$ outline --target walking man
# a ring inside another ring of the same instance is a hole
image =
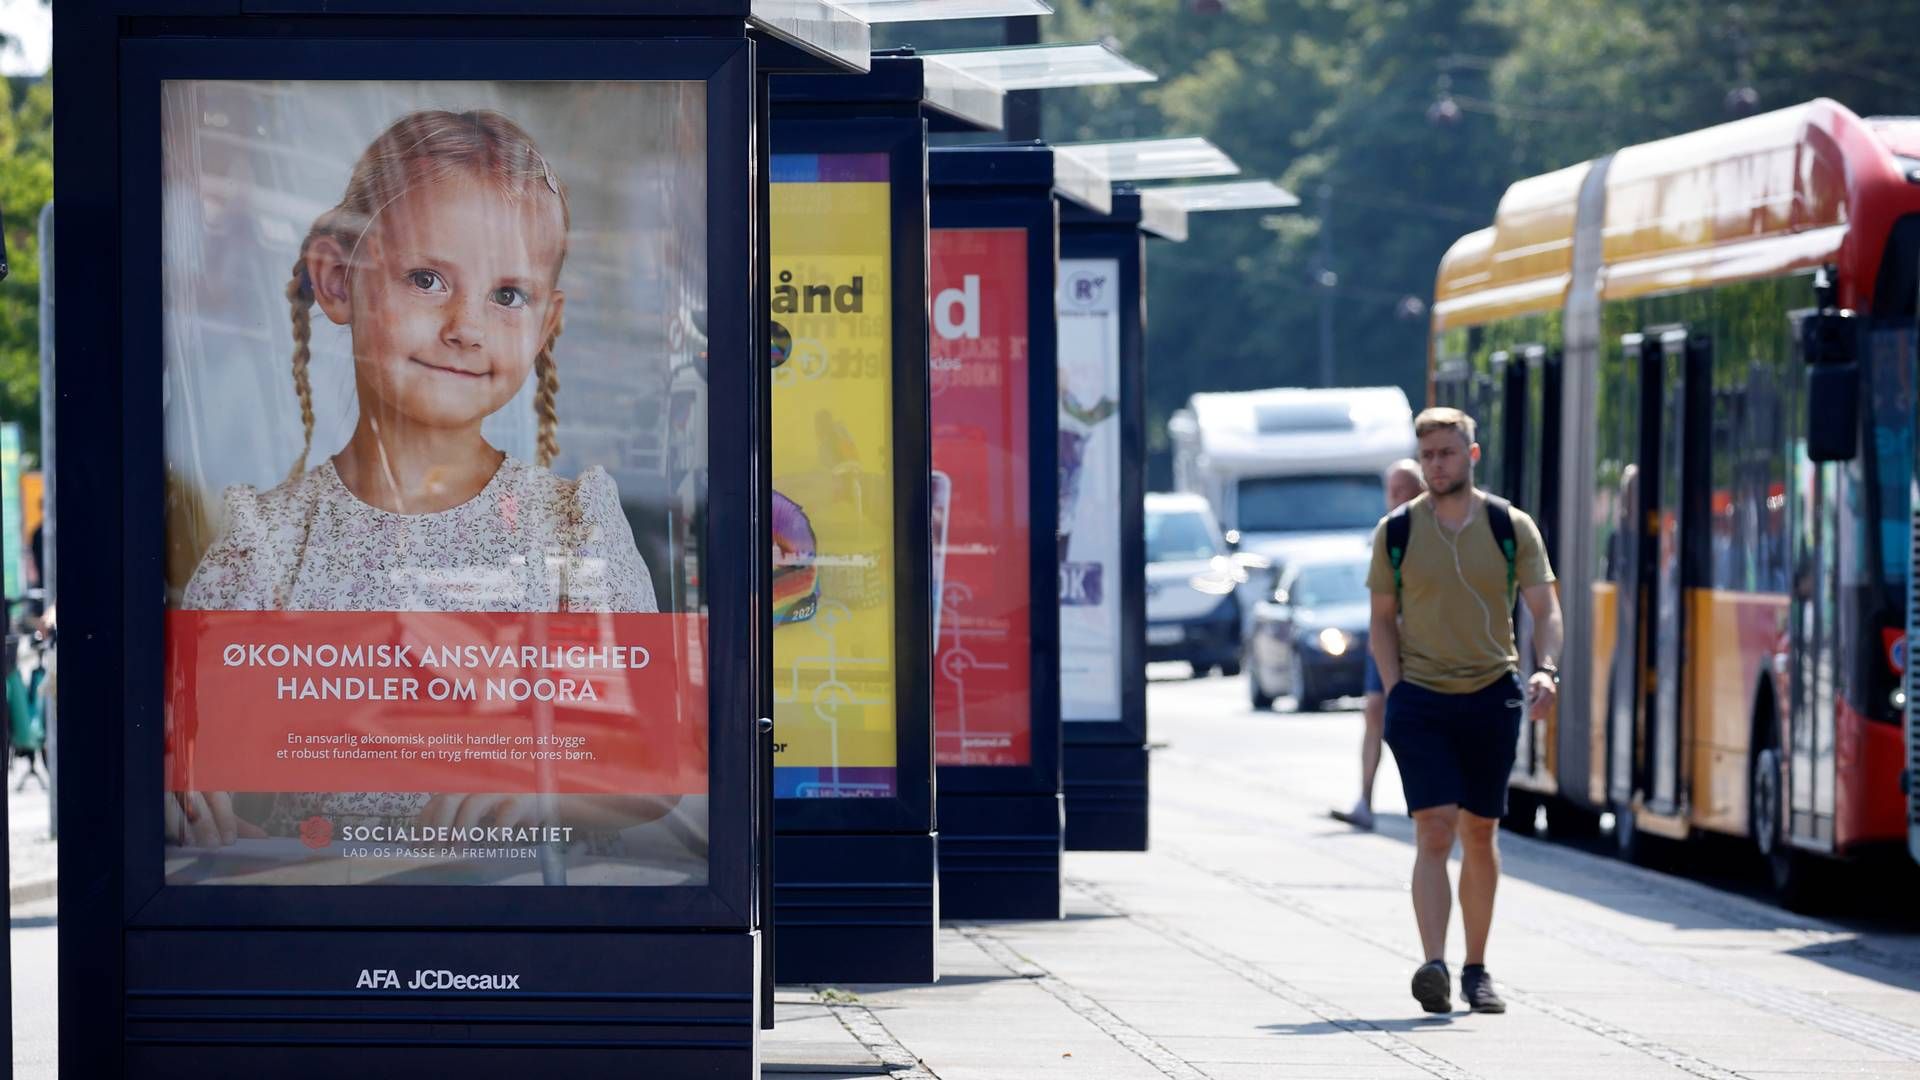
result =
[[[1426,961],[1412,977],[1412,994],[1429,1013],[1451,1011],[1451,983],[1444,952],[1451,909],[1448,860],[1457,836],[1463,849],[1458,891],[1466,942],[1460,994],[1474,1012],[1505,1012],[1484,964],[1499,872],[1497,838],[1524,707],[1539,713],[1551,707],[1557,691],[1562,625],[1552,573],[1537,526],[1527,514],[1475,489],[1472,470],[1480,455],[1473,419],[1456,409],[1434,408],[1415,417],[1419,463],[1429,491],[1388,516],[1376,530],[1368,584],[1372,597],[1370,645],[1385,691],[1385,741],[1393,751],[1416,832],[1411,894]],[[1511,617],[1517,594],[1533,615],[1536,670],[1527,675],[1523,694]]]
[[[1385,712],[1385,695],[1378,667],[1370,648],[1365,660],[1364,688],[1365,692],[1363,737],[1361,751],[1361,794],[1351,811],[1332,810],[1331,816],[1360,830],[1371,831],[1375,825],[1372,804],[1374,782],[1380,760]],[[1426,489],[1419,463],[1409,458],[1403,458],[1390,465],[1384,473],[1386,508],[1389,513],[1422,494]]]

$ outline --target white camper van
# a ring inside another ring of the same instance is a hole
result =
[[[1223,529],[1238,535],[1240,549],[1281,562],[1304,548],[1366,540],[1384,512],[1383,472],[1390,463],[1415,452],[1412,415],[1405,393],[1398,388],[1282,389],[1196,394],[1169,419],[1176,489],[1205,497]]]

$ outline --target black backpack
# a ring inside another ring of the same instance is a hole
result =
[[[1511,514],[1511,502],[1489,493],[1485,499],[1488,522],[1507,564],[1506,584],[1510,610],[1517,599],[1517,544]],[[1386,533],[1387,551],[1394,578],[1396,603],[1399,599],[1401,586],[1401,570],[1410,536],[1411,523],[1407,504],[1402,504],[1388,514]]]

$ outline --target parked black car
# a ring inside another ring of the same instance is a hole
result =
[[[1317,711],[1332,699],[1362,695],[1371,600],[1366,584],[1370,556],[1366,548],[1343,545],[1338,549],[1301,555],[1281,569],[1273,593],[1254,607],[1247,644],[1251,704],[1258,710],[1269,709],[1277,697],[1292,696],[1298,711]]]
[[[1239,674],[1242,662],[1243,609],[1236,593],[1246,577],[1235,562],[1205,500],[1196,495],[1150,493],[1145,499],[1147,652],[1148,661],[1188,661],[1197,677],[1215,669],[1228,676]]]

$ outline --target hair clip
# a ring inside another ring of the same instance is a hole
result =
[[[560,193],[557,179],[546,159],[541,154],[540,158],[543,169],[543,177],[546,184],[553,193],[557,195]]]

